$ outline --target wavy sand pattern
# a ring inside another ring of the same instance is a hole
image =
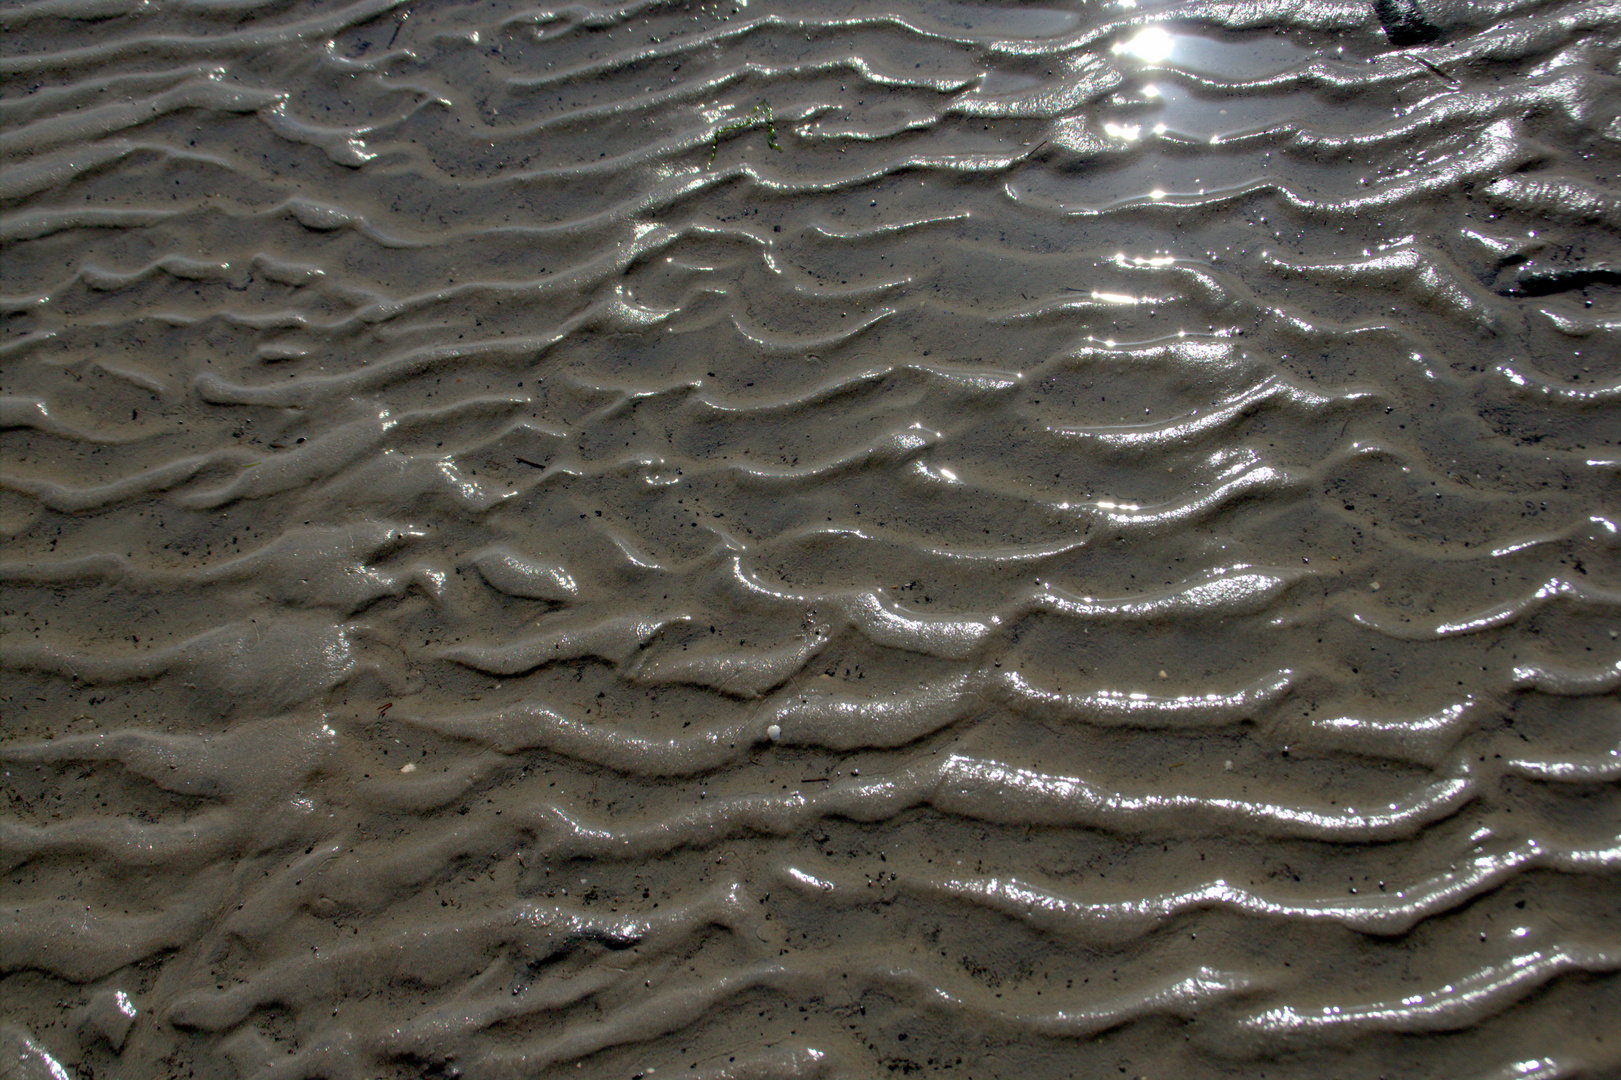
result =
[[[0,10],[0,268],[4,685],[0,1038],[7,1076],[320,1078],[519,1077],[1608,1077],[1621,1072],[1621,175],[1621,8],[1606,0],[1229,0],[1003,3],[932,0],[444,4],[433,0],[19,0]]]

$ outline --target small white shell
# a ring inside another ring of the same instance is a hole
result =
[[[774,723],[769,725],[766,731],[767,737],[774,742],[779,740],[781,736],[781,729],[780,725]]]

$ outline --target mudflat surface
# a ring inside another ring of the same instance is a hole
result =
[[[0,746],[0,1073],[32,1078],[805,1077],[1604,1077],[1621,1071],[1621,560],[1621,363],[1621,8],[1610,2],[787,3],[601,4],[36,0],[0,7],[0,405],[4,739]]]

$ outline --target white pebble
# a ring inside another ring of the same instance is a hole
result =
[[[416,763],[407,763],[401,767],[399,771],[406,774],[416,771],[417,767]]]
[[[1229,760],[1224,762],[1224,767],[1226,771],[1232,771],[1234,767],[1233,761]]]
[[[774,723],[768,726],[766,733],[769,739],[774,742],[779,740],[781,736],[781,729],[780,725]]]
[[[1381,584],[1377,581],[1375,581],[1370,584],[1370,590],[1376,592],[1380,590]]]

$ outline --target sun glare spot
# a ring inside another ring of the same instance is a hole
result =
[[[1130,39],[1116,43],[1112,48],[1113,53],[1136,57],[1146,63],[1158,63],[1169,58],[1174,48],[1175,41],[1172,35],[1161,26],[1151,26],[1142,30]]]

